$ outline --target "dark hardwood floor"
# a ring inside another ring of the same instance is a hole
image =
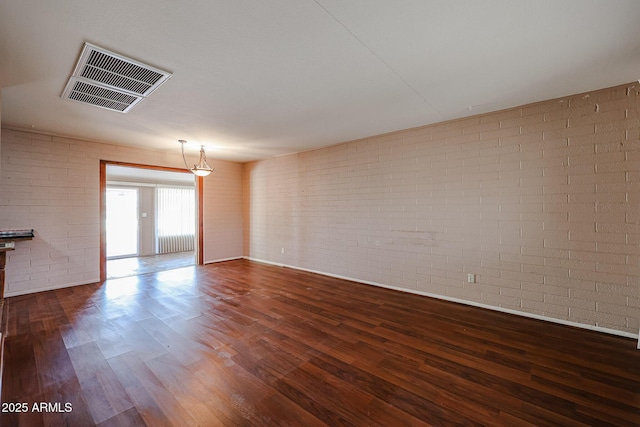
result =
[[[197,266],[7,299],[9,326],[2,393],[3,410],[13,403],[27,403],[27,412],[0,412],[1,426],[138,426],[322,426],[397,426],[446,425],[567,426],[640,425],[640,355],[634,340],[582,330],[287,269],[240,260],[205,266]]]

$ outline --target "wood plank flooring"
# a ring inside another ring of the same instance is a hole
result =
[[[640,354],[633,340],[538,321],[273,266],[241,260],[205,266],[197,266],[7,299],[9,333],[7,338],[2,403],[27,403],[27,412],[0,412],[1,426],[272,426],[416,426],[437,425],[573,426],[640,425]],[[33,412],[34,402],[60,404]]]

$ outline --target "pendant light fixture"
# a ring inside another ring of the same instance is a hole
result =
[[[206,156],[203,145],[201,145],[199,163],[193,166],[193,168],[189,168],[186,161],[184,153],[184,144],[188,141],[184,140],[177,140],[181,145],[181,149],[184,163],[187,168],[194,174],[198,176],[207,176],[215,169],[211,167],[206,163]]]

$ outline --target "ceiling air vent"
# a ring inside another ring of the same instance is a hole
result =
[[[89,104],[103,108],[125,113],[138,103],[144,99],[172,75],[166,72],[87,43],[85,43],[82,53],[73,73],[64,90],[62,98]]]
[[[92,84],[85,83],[72,78],[73,82],[72,88],[68,94],[67,98],[75,101],[87,103],[101,107],[118,111],[123,112],[134,105],[143,98],[123,93]]]

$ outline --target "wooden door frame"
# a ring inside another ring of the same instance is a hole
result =
[[[105,282],[107,273],[106,268],[106,200],[107,178],[106,173],[107,165],[111,165],[164,171],[186,173],[191,173],[184,169],[178,168],[123,162],[116,161],[100,160],[100,184],[99,184],[100,198],[100,281]],[[204,248],[203,241],[203,231],[204,227],[203,216],[203,177],[196,175],[196,198],[197,210],[196,208],[197,222],[196,264],[200,265],[204,265],[204,259],[203,252]]]

